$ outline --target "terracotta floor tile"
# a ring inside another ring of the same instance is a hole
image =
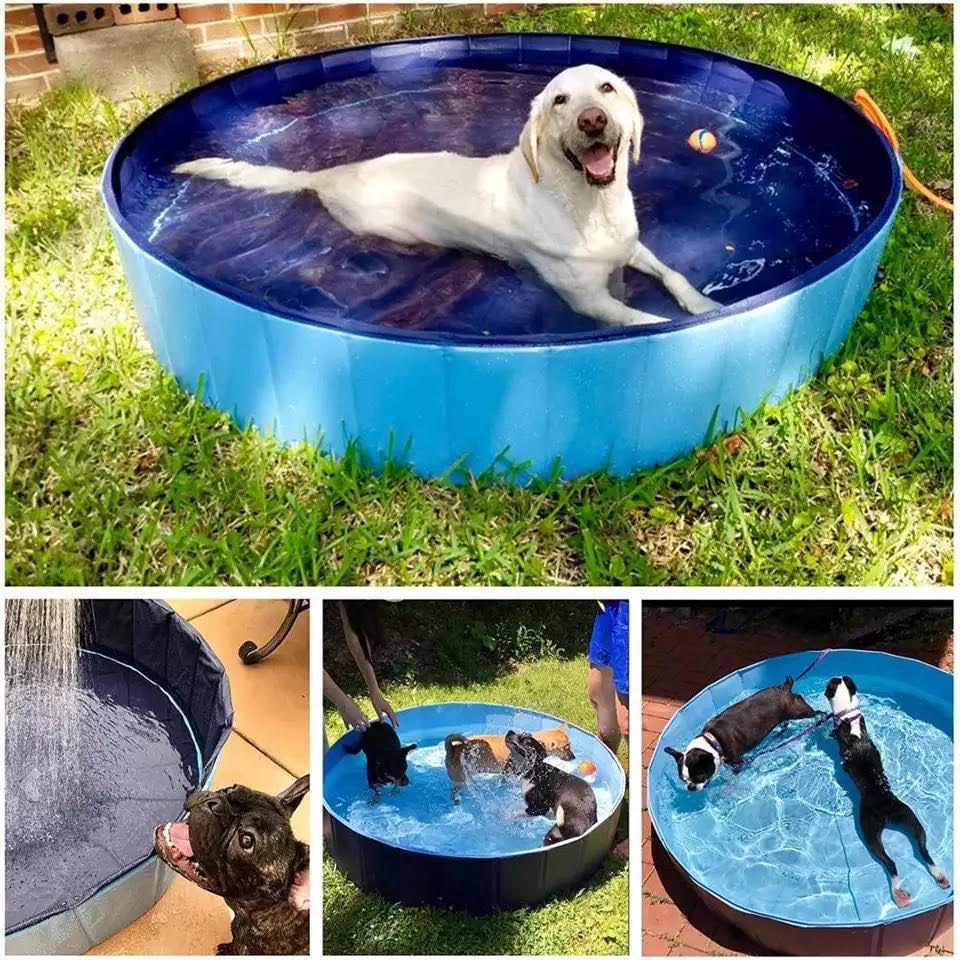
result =
[[[691,918],[682,931],[680,937],[681,943],[685,946],[709,953],[723,948],[713,939],[712,935],[717,926],[716,922],[706,914]]]
[[[201,598],[199,599],[168,599],[164,601],[175,610],[184,619],[191,620],[207,612],[232,602],[229,598]]]
[[[218,944],[229,939],[229,917],[226,906],[222,900],[177,876],[166,893],[152,909],[129,926],[90,952],[97,955],[213,955]],[[268,792],[277,792],[290,783],[290,774],[269,760],[234,733],[225,745],[213,784],[215,788],[240,783]],[[310,793],[292,818],[295,835],[309,843]]]
[[[237,600],[195,618],[191,623],[204,637],[224,663],[229,677],[235,715],[234,728],[245,738],[292,773],[301,775],[309,770],[309,621],[311,610],[301,615],[287,638],[277,650],[259,663],[247,666],[238,658],[237,651],[243,641],[265,642],[279,626],[286,611],[286,600]]]
[[[644,700],[642,707],[642,714],[663,718],[668,720],[673,716],[677,709],[677,707],[670,704],[660,702],[653,700]]]
[[[954,953],[954,933],[953,928],[945,931],[941,934],[932,942],[931,946],[939,948],[943,952]]]
[[[678,908],[672,903],[661,903],[651,902],[645,899],[642,912],[642,926],[644,933],[667,938],[675,938],[680,935],[685,922],[685,918]]]
[[[653,865],[652,844],[652,840],[645,840],[642,845],[641,852],[641,863]]]
[[[644,957],[664,957],[668,956],[671,944],[667,941],[644,933],[642,939],[642,952]]]
[[[655,868],[654,874],[645,881],[643,887],[643,892],[652,894],[656,897],[672,900],[671,894],[667,890],[664,885],[661,878]]]
[[[646,732],[658,734],[664,729],[667,724],[667,719],[649,714],[644,712],[642,716],[642,730]]]

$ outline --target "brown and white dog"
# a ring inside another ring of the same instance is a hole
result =
[[[512,755],[504,735],[475,735],[451,734],[444,740],[446,755],[445,762],[447,772],[453,784],[451,792],[453,801],[459,803],[459,790],[466,785],[468,773],[477,772],[497,772],[506,770]],[[544,746],[547,754],[571,761],[575,758],[571,748],[566,723],[555,728],[536,732],[531,735]]]

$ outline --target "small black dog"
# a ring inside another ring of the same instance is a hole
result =
[[[197,791],[185,800],[189,820],[158,825],[154,838],[155,849],[164,862],[182,876],[213,894],[223,897],[232,912],[231,927],[232,941],[217,946],[218,955],[288,955],[309,953],[309,847],[295,838],[289,820],[309,788],[309,775],[300,778],[275,797],[238,785],[213,792]]]
[[[925,829],[912,809],[894,794],[886,777],[879,751],[869,736],[856,694],[857,688],[851,677],[832,677],[825,688],[825,695],[832,707],[835,727],[833,734],[839,744],[842,767],[857,787],[861,797],[859,820],[862,833],[868,848],[889,872],[892,896],[898,906],[903,907],[910,903],[910,894],[901,889],[895,862],[887,854],[882,843],[882,831],[887,824],[901,826],[913,836],[928,870],[939,885],[945,889],[950,887],[950,881],[932,859],[927,849]]]
[[[376,792],[380,786],[390,784],[398,787],[407,785],[409,781],[407,774],[407,754],[418,747],[416,743],[401,746],[399,738],[391,725],[382,721],[375,721],[365,729],[358,744],[344,744],[344,750],[350,754],[358,754],[362,749],[366,756],[368,786]]]
[[[543,845],[547,846],[581,835],[597,822],[597,806],[594,791],[585,781],[543,761],[547,754],[544,744],[528,733],[517,733],[511,730],[506,735],[506,743],[510,751],[509,771],[519,777],[528,816],[554,816],[557,822],[545,835]]]
[[[701,790],[716,773],[722,763],[726,762],[736,767],[746,753],[761,742],[778,726],[792,719],[811,718],[816,714],[802,697],[792,692],[793,677],[787,677],[783,684],[768,687],[732,705],[706,723],[701,733],[689,743],[683,753],[669,747],[665,748],[667,753],[675,758],[680,776],[690,790]]]

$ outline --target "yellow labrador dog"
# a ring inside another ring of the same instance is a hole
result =
[[[656,278],[688,313],[702,313],[720,306],[694,289],[684,277],[659,261],[638,239],[638,227],[626,169],[629,155],[638,162],[643,123],[632,88],[613,73],[594,65],[582,65],[560,72],[533,101],[517,147],[509,153],[475,159],[452,153],[398,153],[318,171],[298,171],[214,157],[198,159],[178,165],[174,173],[224,180],[237,187],[276,193],[314,191],[332,216],[354,233],[380,236],[405,245],[422,243],[483,252],[515,265],[528,264],[576,311],[605,323],[625,325],[663,322],[663,318],[632,308],[613,294],[622,295],[622,270],[627,265]]]

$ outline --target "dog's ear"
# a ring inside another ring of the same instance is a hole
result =
[[[828,682],[825,689],[825,696],[828,700],[832,700],[841,681],[840,677],[833,677]]]
[[[417,748],[417,743],[412,743],[414,744],[409,744],[402,747],[402,753],[406,754],[413,750]]]
[[[294,878],[288,893],[288,899],[291,905],[298,911],[310,911],[310,884],[309,851],[305,844],[298,841],[297,845],[298,853],[298,862],[295,868]]]
[[[665,752],[669,755],[674,758],[677,766],[678,772],[679,774],[681,772],[684,761],[684,753],[670,747],[665,747]]]
[[[533,99],[528,119],[520,135],[519,146],[522,154],[532,174],[534,181],[538,183],[542,177],[539,162],[539,148],[543,125],[546,117],[542,96],[538,96]]]
[[[790,676],[787,676],[783,684],[784,687],[789,690],[791,689],[794,682],[794,678]]]
[[[630,139],[632,146],[631,156],[634,163],[639,163],[641,152],[640,146],[644,124],[644,119],[639,109],[635,94],[628,83],[622,80],[622,87],[624,91],[624,96],[630,109]]]
[[[857,688],[853,680],[848,676],[844,675],[843,680],[847,687],[851,695],[856,694]]]
[[[309,773],[299,778],[286,788],[279,794],[275,798],[282,807],[288,818],[294,813],[306,793],[309,789],[310,778]]]

